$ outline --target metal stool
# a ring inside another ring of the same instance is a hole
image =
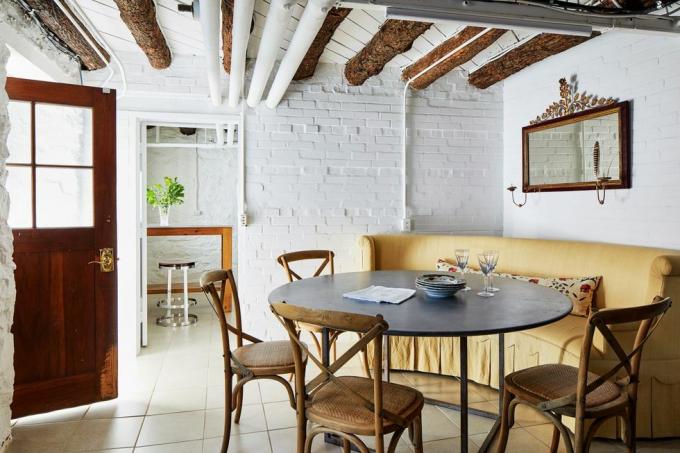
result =
[[[196,305],[196,299],[189,298],[188,283],[188,269],[195,268],[195,262],[158,262],[159,269],[167,269],[168,280],[167,281],[167,292],[166,299],[158,302],[157,306],[166,310],[166,314],[156,319],[156,324],[161,326],[168,327],[186,326],[194,324],[198,321],[198,317],[193,314],[189,314],[189,305]],[[173,304],[172,289],[172,270],[179,270],[183,271],[183,303],[180,305]],[[173,312],[173,310],[183,310],[179,313]]]

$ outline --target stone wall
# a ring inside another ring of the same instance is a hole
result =
[[[9,197],[5,187],[7,175],[5,163],[9,153],[6,143],[10,127],[7,108],[8,98],[5,88],[6,74],[6,65],[9,55],[9,51],[3,40],[0,38],[0,452],[10,436],[10,405],[12,400],[14,379],[13,358],[14,351],[13,336],[10,331],[13,321],[14,305],[16,292],[14,278],[13,247],[12,234],[7,223],[9,211]]]

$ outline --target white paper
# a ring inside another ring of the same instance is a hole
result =
[[[355,300],[366,301],[378,303],[383,303],[400,304],[411,297],[416,293],[415,289],[401,288],[394,288],[379,286],[370,286],[370,287],[363,289],[343,294],[343,297]]]

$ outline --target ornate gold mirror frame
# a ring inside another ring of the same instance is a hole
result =
[[[630,188],[630,142],[629,119],[629,101],[620,102],[616,99],[600,97],[584,92],[577,92],[576,81],[570,84],[563,78],[559,80],[560,88],[560,100],[551,104],[542,114],[538,116],[522,129],[523,167],[523,192],[589,190],[598,190],[598,199],[602,204],[605,200],[599,197],[599,190]],[[596,142],[593,150],[594,180],[585,182],[573,182],[533,184],[530,180],[529,165],[530,161],[529,148],[529,134],[613,114],[618,114],[619,167],[619,178],[613,179],[599,169],[599,143]]]

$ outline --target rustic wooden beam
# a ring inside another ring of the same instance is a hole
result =
[[[318,64],[320,58],[326,46],[331,39],[336,30],[351,11],[351,8],[332,8],[327,15],[323,24],[313,41],[298,69],[292,80],[300,80],[312,77]]]
[[[492,29],[461,49],[452,54],[411,82],[410,87],[417,90],[425,88],[452,70],[467,62],[491,45],[504,34],[507,30]],[[408,81],[459,47],[485,30],[481,27],[467,26],[455,35],[436,47],[414,63],[402,71],[402,80]]]
[[[362,85],[369,77],[379,74],[387,63],[396,56],[410,49],[414,41],[428,29],[433,24],[422,22],[388,19],[362,50],[347,62],[345,69],[345,77],[351,85]]]
[[[171,55],[170,50],[156,18],[156,8],[153,0],[138,0],[134,1],[124,0],[114,0],[119,10],[121,19],[128,27],[138,45],[146,55],[152,67],[156,69],[164,69],[169,67],[171,63]]]
[[[556,34],[542,33],[524,44],[511,50],[499,58],[491,61],[469,75],[469,82],[475,87],[485,89],[533,64],[553,55],[560,53],[584,42],[600,34],[595,32],[591,37],[569,36]]]
[[[233,24],[233,12],[234,0],[222,0],[221,4],[222,14],[223,61],[223,66],[227,74],[230,74],[231,64],[232,34]]]
[[[107,64],[88,43],[86,39],[78,30],[53,0],[25,0],[25,2],[33,11],[40,21],[79,57],[84,68],[88,70],[95,70],[104,68]],[[109,55],[101,46],[97,45],[99,50],[106,60],[110,59]],[[86,27],[76,18],[76,21],[83,30],[87,31]],[[93,36],[88,33],[88,36],[93,43],[98,44]],[[63,5],[71,13],[72,17],[77,17],[70,10],[67,5]]]

